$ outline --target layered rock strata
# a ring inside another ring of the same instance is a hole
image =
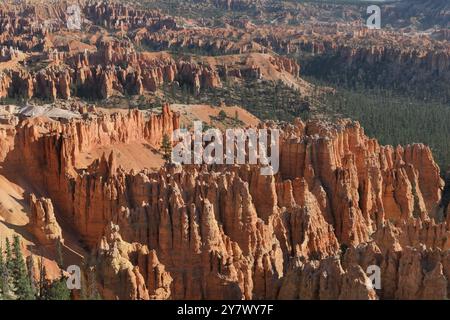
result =
[[[6,168],[17,166],[28,168],[21,177],[53,201],[55,215],[68,220],[95,257],[102,294],[109,299],[374,299],[382,298],[417,299],[440,299],[448,297],[449,254],[448,217],[445,212],[437,218],[443,184],[429,148],[420,144],[399,147],[381,146],[376,140],[367,138],[357,122],[343,121],[332,124],[320,121],[297,122],[280,127],[280,172],[274,176],[261,176],[259,166],[180,166],[168,165],[157,171],[127,172],[118,166],[115,154],[104,155],[83,170],[74,167],[74,162],[81,151],[100,145],[146,141],[155,146],[159,144],[163,135],[179,127],[178,117],[165,107],[162,114],[145,121],[137,110],[93,121],[73,120],[66,124],[35,119],[23,120],[10,133],[14,148],[9,148],[3,161]],[[367,269],[374,265],[381,269],[381,289],[372,288]]]

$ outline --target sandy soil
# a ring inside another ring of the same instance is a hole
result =
[[[240,64],[250,66],[254,65],[261,68],[262,78],[269,81],[282,81],[285,85],[296,88],[298,90],[303,94],[309,94],[311,90],[311,85],[306,81],[300,78],[297,78],[287,72],[279,71],[269,60],[271,56],[269,54],[257,53],[246,53],[248,54],[217,56],[205,56],[193,57],[194,60],[209,64],[210,66],[215,67],[221,65],[227,65],[231,66]]]
[[[28,209],[23,197],[24,190],[19,186],[9,181],[2,175],[0,175],[0,241],[4,241],[5,237],[11,237],[14,233],[14,228],[22,229],[27,224],[29,220],[26,213]]]
[[[164,161],[160,153],[148,144],[135,142],[137,143],[125,144],[116,144],[112,146],[107,146],[94,149],[89,152],[81,154],[76,163],[76,168],[85,168],[91,164],[96,159],[100,158],[102,154],[109,155],[113,150],[116,156],[117,164],[123,167],[127,171],[134,169],[136,172],[146,168],[151,170],[152,169],[156,170],[164,164]]]
[[[28,201],[28,194],[33,193],[39,195],[40,190],[35,190],[28,184],[26,180],[21,178],[20,173],[8,172],[8,179],[0,173],[0,241],[4,241],[6,237],[12,238],[13,234],[18,234],[22,237],[25,250],[25,254],[43,255],[46,259],[45,263],[49,272],[58,276],[57,269],[55,262],[56,256],[55,249],[36,247],[34,237],[27,231],[26,226],[29,220],[28,215],[29,210]],[[96,148],[80,155],[77,160],[76,168],[87,168],[94,160],[101,157],[104,152],[107,156],[114,151],[118,165],[122,166],[126,171],[148,169],[157,171],[164,162],[160,152],[146,143],[140,142],[135,142],[128,144],[117,144]],[[244,109],[237,107],[213,107],[206,105],[171,105],[172,111],[179,111],[181,115],[181,122],[190,126],[195,119],[211,124],[211,117],[217,117],[220,111],[224,110],[228,116],[227,120],[234,121],[236,113],[244,125],[253,126],[258,124],[259,120]],[[64,243],[63,250],[64,259],[66,264],[80,264],[85,254],[83,246],[73,235],[69,222],[64,220],[55,207],[56,218],[63,230]],[[37,124],[54,120],[42,116],[33,118],[31,122]],[[115,112],[128,112],[128,110],[120,109],[106,109],[101,111],[110,113]],[[11,127],[8,125],[1,125],[5,129]],[[219,121],[216,127],[220,127]]]
[[[208,105],[192,105],[178,104],[174,104],[170,106],[172,110],[180,112],[181,118],[181,124],[185,127],[189,127],[193,126],[193,121],[202,121],[208,124],[211,124],[211,117],[217,117],[221,110],[225,111],[227,115],[230,119],[234,119],[237,111],[239,120],[242,121],[244,126],[256,126],[260,121],[259,119],[247,111],[239,107],[235,106],[216,107]],[[216,121],[212,124],[219,129],[225,129],[226,125]]]
[[[14,235],[19,235],[22,241],[23,251],[25,256],[34,255],[44,256],[43,262],[46,268],[49,278],[54,279],[58,278],[60,274],[56,261],[56,253],[54,249],[41,246],[37,247],[35,239],[25,228],[29,221],[28,213],[29,211],[28,201],[26,197],[29,192],[33,192],[32,188],[28,187],[18,176],[17,178],[19,185],[10,181],[4,176],[0,174],[0,242],[4,246],[5,239],[8,238],[12,241]],[[64,244],[62,250],[64,261],[66,265],[75,264],[80,265],[85,253],[83,248],[76,238],[70,233],[66,222],[62,220],[60,216],[57,215],[58,222],[65,231],[63,232]]]

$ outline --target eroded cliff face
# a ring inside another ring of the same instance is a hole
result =
[[[94,99],[105,99],[115,96],[142,95],[155,93],[165,84],[189,88],[194,93],[220,87],[227,76],[246,79],[265,78],[266,72],[256,65],[226,64],[230,54],[237,61],[240,55],[261,54],[269,55],[270,59],[264,65],[271,64],[285,75],[299,76],[298,57],[302,58],[305,74],[330,80],[328,64],[338,68],[336,74],[351,81],[356,74],[358,81],[414,93],[419,88],[448,97],[450,48],[447,41],[448,33],[445,23],[449,15],[448,5],[442,0],[435,4],[404,1],[385,6],[385,21],[406,27],[396,31],[392,29],[369,30],[359,22],[364,14],[359,6],[320,4],[292,4],[263,0],[221,0],[205,2],[204,7],[217,8],[233,11],[247,11],[249,18],[225,16],[217,21],[206,16],[201,19],[188,19],[165,15],[160,11],[120,2],[78,1],[83,20],[82,31],[67,28],[68,17],[67,8],[73,1],[48,4],[36,3],[16,4],[9,1],[1,4],[0,31],[0,98],[43,99],[68,99],[75,97]],[[206,63],[197,63],[190,58],[196,56],[204,56],[206,61],[213,56],[221,56],[219,69]],[[415,31],[435,21],[440,25],[431,34]],[[200,6],[196,0],[180,8],[195,12]],[[170,56],[169,52],[188,52],[191,57]],[[409,15],[412,19],[403,19]]]
[[[54,216],[47,199],[32,198],[35,230],[46,239],[54,239],[53,216],[68,221],[93,255],[103,296],[110,299],[321,299],[448,298],[448,278],[450,271],[448,217],[442,206],[441,191],[443,184],[429,148],[420,144],[401,147],[380,146],[376,140],[367,138],[358,123],[343,120],[333,124],[320,121],[297,122],[281,126],[280,151],[280,172],[274,176],[261,176],[259,166],[183,166],[167,165],[156,171],[127,172],[118,165],[116,153],[105,154],[84,168],[74,166],[81,153],[97,146],[144,141],[158,147],[163,135],[179,127],[179,118],[165,106],[162,113],[145,120],[138,110],[87,120],[73,120],[64,123],[36,118],[23,120],[12,129],[0,133],[8,137],[2,145],[4,173],[13,181],[24,181],[52,201]],[[374,290],[366,272],[370,264],[381,267],[381,289]],[[19,180],[16,168],[22,168]]]
[[[131,43],[108,40],[98,42],[96,46],[82,52],[51,52],[40,57],[51,64],[37,71],[20,68],[3,68],[0,74],[0,98],[14,97],[28,99],[37,98],[54,101],[58,99],[68,100],[72,97],[95,99],[107,99],[113,96],[140,95],[157,92],[163,85],[189,88],[196,94],[203,90],[218,88],[222,87],[222,81],[226,78],[234,78],[242,80],[270,79],[270,71],[262,70],[261,64],[282,74],[289,74],[294,80],[299,80],[300,68],[298,63],[291,59],[280,56],[248,54],[243,56],[237,55],[228,57],[225,63],[220,60],[214,64],[209,63],[208,58],[201,62],[194,59],[175,58],[167,53],[153,54],[138,52]],[[259,65],[254,63],[259,61]]]
[[[52,62],[47,67],[37,71],[31,71],[24,69],[4,69],[0,75],[0,98],[13,97],[21,97],[27,99],[35,97],[48,100],[62,99],[67,100],[74,96],[93,99],[106,99],[114,95],[141,95],[145,92],[154,92],[164,84],[170,84],[185,85],[197,93],[202,89],[221,87],[221,81],[217,71],[209,67],[183,60],[175,61],[170,56],[150,57],[136,51],[133,47],[125,43],[100,42],[97,50],[94,46],[94,52],[85,51],[81,53],[49,53],[45,56]]]
[[[28,228],[33,235],[38,239],[39,244],[44,246],[49,245],[56,245],[57,242],[63,242],[62,231],[56,219],[54,209],[52,203],[50,199],[42,198],[38,199],[34,194],[31,193],[29,203],[30,201],[30,220],[28,226]]]
[[[112,155],[106,160],[105,155],[99,160],[93,162],[89,168],[75,168],[76,158],[83,152],[98,147],[122,143],[126,144],[136,141],[146,142],[156,147],[160,145],[164,134],[170,134],[175,129],[179,127],[179,116],[173,113],[166,104],[160,115],[152,114],[147,120],[139,110],[131,110],[124,113],[104,114],[89,120],[77,120],[64,123],[44,118],[38,118],[26,119],[18,124],[14,130],[5,131],[5,135],[10,135],[7,140],[12,144],[4,147],[13,149],[6,155],[4,161],[5,175],[14,178],[18,175],[27,180],[31,185],[53,201],[53,205],[60,211],[64,211],[67,218],[71,220],[83,235],[92,239],[92,244],[96,242],[103,231],[105,215],[110,215],[121,207],[111,203],[102,203],[102,199],[107,196],[102,181],[112,178],[117,168],[114,164],[114,159]],[[79,209],[82,214],[75,214]]]

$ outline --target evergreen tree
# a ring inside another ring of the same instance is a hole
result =
[[[1,278],[2,288],[3,292],[2,290],[3,295],[2,299],[13,299],[12,284],[13,261],[11,247],[10,243],[9,238],[6,238],[5,245],[5,256],[3,260],[3,272],[1,273],[2,279]],[[1,249],[1,254],[3,259],[3,249]]]
[[[3,250],[1,242],[0,244],[0,300],[3,300],[4,283],[4,279],[3,276],[5,267],[3,259]]]
[[[61,272],[61,276],[59,279],[52,281],[48,280],[47,273],[46,269],[42,262],[42,258],[41,257],[40,266],[39,297],[40,300],[71,300],[71,293],[67,286],[67,279]]]
[[[218,119],[221,121],[225,120],[227,116],[226,112],[223,110],[221,110],[218,115]]]
[[[1,243],[0,244],[0,300],[3,300],[8,298],[9,294],[9,287],[7,275],[6,264],[3,255],[3,247]]]
[[[40,273],[38,286],[37,287],[38,293],[37,293],[39,300],[53,300],[52,285],[54,284],[48,279],[47,275],[47,271],[43,262],[43,258],[41,257],[39,261],[39,271]]]
[[[14,267],[14,266],[11,247],[10,243],[9,238],[6,238],[6,243],[5,241],[6,248],[6,252],[5,250],[6,256],[6,271],[8,275],[12,275]]]
[[[13,251],[14,255],[13,260],[13,282],[15,293],[18,299],[23,300],[34,300],[35,296],[32,288],[30,276],[28,274],[26,266],[21,250],[21,246],[19,236],[14,236]]]
[[[64,266],[64,262],[62,250],[62,244],[60,239],[58,239],[58,241],[56,243],[56,250],[57,258],[56,256],[58,266],[62,269]]]
[[[30,259],[26,261],[26,270],[28,270],[28,272],[26,274],[29,279],[29,281],[31,288],[31,292],[32,292],[34,296],[33,300],[36,299],[36,283],[34,279],[36,279],[36,277],[34,273],[33,263],[34,259],[33,255],[31,255]]]
[[[163,158],[167,164],[171,162],[172,154],[172,144],[168,135],[164,133],[160,149],[163,154]]]
[[[45,300],[70,300],[71,298],[71,293],[67,286],[67,282],[66,284],[67,278],[63,276],[57,280],[54,280],[50,285],[45,291],[45,295],[44,296]]]
[[[40,300],[45,300],[45,297],[50,284],[46,276],[46,269],[43,263],[43,259],[42,256],[39,260],[39,274],[40,272],[39,278],[39,282],[37,290],[38,291],[37,293]]]

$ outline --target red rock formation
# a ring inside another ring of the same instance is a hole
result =
[[[31,193],[30,198],[30,220],[27,226],[30,231],[38,240],[39,244],[44,245],[54,245],[58,242],[63,242],[62,231],[56,219],[54,209],[51,200],[45,198],[37,199],[35,195]]]
[[[161,16],[159,11],[136,9],[126,4],[118,3],[96,2],[88,3],[84,8],[84,12],[88,18],[98,25],[108,28],[125,31],[129,29],[133,29],[141,27],[150,27],[154,29],[159,29],[164,28],[171,29],[176,28],[176,22],[171,18]]]
[[[83,119],[52,120],[45,118],[16,119],[12,116],[0,119],[0,173],[30,193],[30,222],[27,227],[41,245],[50,245],[63,238],[57,219],[64,221],[92,254],[102,296],[107,299],[448,299],[450,272],[449,236],[450,214],[448,186],[441,192],[443,184],[429,148],[421,144],[393,148],[368,138],[358,123],[343,121],[332,124],[320,121],[296,122],[292,125],[280,125],[280,172],[273,177],[260,176],[258,166],[166,166],[157,171],[128,172],[117,164],[117,152],[108,152],[84,167],[75,167],[81,155],[102,147],[113,149],[118,145],[142,143],[158,149],[164,134],[170,134],[180,126],[178,116],[165,105],[160,115],[153,114],[147,119],[137,109],[109,115],[82,109]],[[90,2],[82,4],[89,44],[65,39],[74,37],[65,27],[66,4],[53,4],[43,8],[30,4],[0,5],[0,60],[3,70],[0,76],[0,97],[39,98],[53,100],[77,97],[105,99],[118,95],[139,95],[157,91],[164,84],[188,85],[196,92],[222,86],[220,75],[243,79],[260,79],[275,71],[292,78],[299,77],[300,67],[297,62],[272,52],[295,55],[301,52],[335,57],[347,70],[384,63],[396,74],[406,66],[419,83],[438,78],[449,82],[449,46],[443,41],[435,41],[426,35],[404,37],[394,32],[365,30],[350,23],[319,23],[290,27],[281,22],[302,17],[296,10],[320,12],[329,5],[294,6],[268,25],[256,27],[244,19],[233,21],[224,20],[225,27],[207,28],[209,21],[183,21],[196,25],[192,28],[178,26],[174,19],[152,10],[136,9],[120,3]],[[277,12],[283,5],[271,12],[263,12],[265,1],[239,0],[217,0],[213,5],[230,10],[253,10],[260,17]],[[212,56],[176,59],[168,53],[140,52],[146,46],[158,50],[198,50]],[[381,288],[372,288],[367,269],[377,265],[381,271]],[[436,15],[444,19],[448,12],[441,10]],[[213,56],[235,54],[218,60]],[[352,12],[343,9],[343,18]]]
[[[334,125],[319,121],[300,122],[282,127],[280,161],[280,173],[274,177],[261,177],[257,166],[228,167],[168,166],[157,172],[127,172],[117,166],[114,153],[94,161],[83,173],[73,167],[78,154],[95,146],[145,141],[157,146],[164,132],[169,133],[178,126],[177,117],[165,106],[162,115],[152,117],[146,123],[138,111],[90,120],[73,120],[66,124],[33,119],[23,121],[15,128],[15,150],[7,152],[5,162],[6,169],[14,165],[29,168],[22,177],[53,200],[56,214],[71,222],[80,238],[91,248],[96,248],[97,266],[104,297],[110,299],[272,299],[276,298],[327,299],[442,298],[447,295],[448,256],[448,233],[447,224],[435,222],[429,210],[438,205],[442,183],[429,149],[422,145],[413,145],[402,148],[382,147],[374,140],[366,137],[357,122],[341,121]],[[374,291],[368,279],[367,267],[374,264],[381,268],[382,288]]]
[[[158,300],[170,298],[170,286],[173,280],[168,272],[165,271],[165,267],[160,263],[154,250],[149,251],[147,247],[136,243],[132,244],[123,241],[119,233],[119,227],[111,223],[106,227],[105,234],[100,243],[97,253],[98,264],[99,268],[98,272],[104,285],[101,290],[106,299],[120,299],[141,300],[156,299]]]
[[[280,72],[281,71],[285,71],[297,77],[300,73],[300,67],[297,62],[291,59],[284,57],[278,56],[274,56],[276,57],[272,57],[268,60],[273,64],[276,65]]]
[[[17,170],[17,166],[26,165],[28,169],[23,173],[30,182],[40,190],[45,190],[45,194],[50,196],[56,209],[68,213],[67,218],[72,220],[82,233],[92,239],[94,244],[101,235],[105,226],[104,215],[110,215],[121,207],[100,204],[105,195],[103,187],[97,190],[94,180],[102,181],[109,178],[114,172],[104,172],[101,168],[110,167],[113,158],[100,160],[98,165],[93,164],[87,171],[91,171],[98,167],[99,171],[92,175],[74,175],[74,166],[76,157],[81,153],[96,147],[136,141],[145,141],[156,147],[160,145],[163,134],[169,134],[179,126],[178,116],[169,110],[168,106],[164,106],[162,114],[158,115],[152,114],[148,120],[144,120],[143,114],[136,110],[130,111],[126,114],[118,113],[91,121],[74,120],[66,124],[58,122],[49,122],[40,118],[26,120],[19,124],[18,131],[14,138],[17,145],[21,145],[23,149],[17,149],[6,157],[6,162],[11,166],[11,170]],[[46,167],[42,174],[36,175],[42,165]],[[74,216],[81,209],[80,215]],[[47,131],[49,135],[41,135]],[[92,205],[86,204],[92,201]],[[99,207],[93,204],[98,203]]]
[[[181,60],[177,62],[170,58],[154,59],[148,59],[136,53],[134,49],[120,46],[114,47],[114,53],[103,61],[104,55],[108,55],[111,44],[102,44],[105,48],[97,54],[80,53],[73,56],[67,56],[64,61],[65,65],[43,69],[36,73],[32,72],[5,70],[0,82],[0,97],[17,96],[28,98],[37,97],[53,100],[58,98],[68,100],[73,94],[81,97],[106,99],[116,94],[142,95],[145,91],[154,92],[165,83],[169,84],[176,81],[180,84],[185,84],[198,92],[202,89],[221,87],[221,81],[217,72],[210,67]]]

